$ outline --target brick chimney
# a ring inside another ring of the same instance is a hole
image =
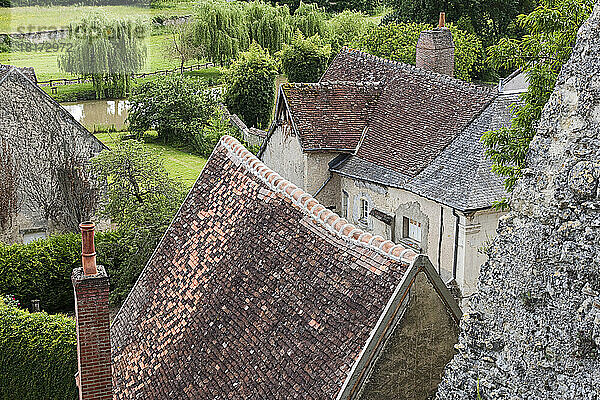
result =
[[[453,76],[454,72],[454,44],[451,32],[445,25],[445,13],[441,12],[438,27],[434,29],[421,32],[418,41],[416,49],[416,66],[425,69],[442,74]]]
[[[80,400],[112,400],[112,380],[110,334],[109,303],[109,281],[104,267],[96,265],[96,256],[94,242],[94,222],[85,222],[79,225],[82,233],[82,268],[73,269],[72,282],[74,287],[77,337],[78,372],[76,376]]]

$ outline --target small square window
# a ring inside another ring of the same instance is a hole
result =
[[[422,239],[422,228],[421,223],[413,219],[407,217],[403,217],[403,235],[404,237],[420,243]]]

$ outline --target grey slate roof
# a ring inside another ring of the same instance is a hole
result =
[[[503,184],[503,180],[491,171],[491,162],[485,155],[483,145],[480,140],[483,133],[505,126],[510,126],[511,115],[511,105],[519,101],[519,94],[508,94],[499,96],[462,132],[422,171],[412,179],[352,155],[344,162],[334,167],[332,171],[348,177],[364,180],[386,186],[401,188],[462,211],[476,210],[490,207],[494,202],[506,195]]]

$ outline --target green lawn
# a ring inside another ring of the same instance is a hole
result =
[[[172,7],[157,9],[139,6],[63,6],[41,7],[36,6],[24,7],[0,8],[0,33],[25,32],[51,30],[64,28],[68,27],[70,23],[79,20],[83,15],[93,12],[99,12],[111,17],[138,17],[145,20],[148,20],[157,15],[170,16],[191,14],[193,9],[193,2],[181,2],[173,3]]]
[[[59,53],[55,52],[38,51],[36,52],[24,52],[0,53],[0,64],[7,64],[22,67],[34,67],[38,80],[42,81],[51,79],[68,78],[76,77],[59,70],[57,58]],[[179,61],[167,56],[166,49],[171,40],[171,35],[165,33],[161,34],[146,37],[147,55],[147,61],[140,72],[144,73],[153,72],[159,70],[171,69],[179,67]],[[185,65],[190,65],[198,63],[195,59]]]
[[[202,170],[206,162],[205,158],[168,146],[163,145],[151,142],[144,144],[147,148],[158,154],[163,158],[165,167],[170,175],[170,176],[178,178],[182,180],[188,188],[191,188]],[[109,147],[113,146],[118,140],[120,133],[97,133],[96,137]]]

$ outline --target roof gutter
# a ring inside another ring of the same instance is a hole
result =
[[[329,175],[328,177],[319,189],[314,193],[313,197],[316,198],[321,191],[322,191],[332,178],[333,177],[333,173],[332,168],[334,168],[338,166],[344,162],[349,156],[349,154],[340,154],[328,163],[329,171]]]

